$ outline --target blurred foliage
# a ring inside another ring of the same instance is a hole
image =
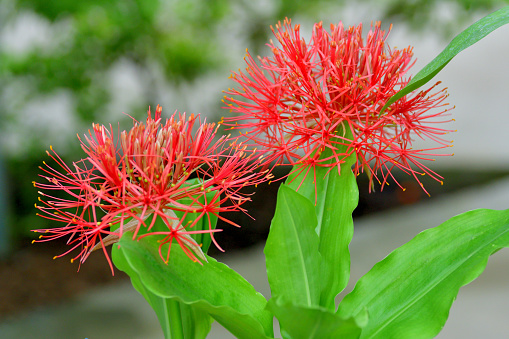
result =
[[[122,1],[70,1],[66,0],[44,1],[20,0],[19,5],[20,9],[30,9],[54,22],[61,20],[71,20],[70,36],[50,51],[33,50],[23,58],[15,57],[4,52],[1,56],[1,61],[11,77],[31,76],[35,81],[33,90],[37,94],[48,93],[63,87],[71,90],[76,100],[77,113],[84,121],[93,121],[109,100],[108,91],[104,81],[94,81],[94,77],[103,74],[119,59],[126,58],[138,64],[146,66],[153,60],[161,64],[167,78],[172,81],[192,80],[216,65],[219,59],[219,54],[212,42],[215,38],[206,23],[215,27],[227,12],[225,0],[186,2],[182,2],[173,8],[172,17],[180,19],[166,23],[158,22],[162,4],[157,1],[132,0]],[[150,101],[156,98],[146,98]]]
[[[475,17],[481,14],[487,14],[505,5],[509,4],[509,0],[414,0],[410,1],[406,0],[389,0],[383,16],[392,21],[403,21],[408,23],[414,30],[422,30],[427,29],[438,30],[446,39],[450,39],[452,35],[460,31],[459,27],[467,26],[473,22]]]
[[[176,88],[188,88],[212,71],[223,70],[225,80],[234,56],[242,55],[246,45],[256,53],[268,40],[271,32],[268,26],[287,17],[307,18],[317,22],[324,11],[330,12],[333,5],[337,12],[337,19],[341,19],[342,8],[349,4],[344,0],[265,0],[260,2],[245,0],[191,0],[187,1],[129,0],[77,0],[6,0],[0,4],[0,33],[5,32],[23,13],[38,16],[50,33],[46,43],[32,46],[22,53],[0,46],[0,120],[0,138],[7,131],[23,134],[23,138],[30,141],[12,152],[6,145],[0,145],[0,152],[4,153],[10,184],[9,195],[14,233],[23,233],[28,229],[48,226],[40,219],[34,220],[33,203],[36,199],[36,193],[30,182],[36,179],[38,171],[36,164],[46,158],[43,151],[51,141],[51,137],[42,138],[46,131],[39,126],[28,126],[25,120],[31,113],[20,114],[32,100],[49,96],[62,90],[71,97],[73,112],[64,113],[73,115],[76,126],[68,126],[67,131],[52,131],[51,133],[68,133],[73,146],[67,150],[74,152],[79,146],[75,138],[78,126],[89,126],[91,122],[99,120],[111,109],[112,95],[108,80],[108,72],[120,61],[127,60],[140,70],[142,85],[141,102],[131,103],[133,111],[140,112],[135,118],[140,118],[147,106],[161,103],[160,79]],[[417,30],[442,29],[441,33],[448,34],[475,17],[500,7],[509,0],[386,0],[382,1],[363,0],[360,5],[381,9],[380,18],[385,21],[404,21]],[[440,13],[444,5],[453,10],[452,15],[442,18]],[[220,107],[220,96],[215,107],[211,107],[210,112]]]

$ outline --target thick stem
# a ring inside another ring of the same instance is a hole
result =
[[[167,312],[166,313],[167,322],[170,328],[171,339],[184,339],[184,334],[183,330],[181,314],[180,305],[178,301],[170,299],[165,299],[166,307]]]

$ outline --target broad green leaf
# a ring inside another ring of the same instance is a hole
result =
[[[452,218],[437,227],[422,232],[409,242],[397,249],[371,269],[365,276],[360,279],[352,292],[340,303],[338,313],[344,317],[354,316],[366,308],[369,314],[369,321],[360,338],[431,338],[437,335],[445,323],[452,303],[456,297],[460,287],[469,283],[480,275],[485,268],[489,256],[500,249],[509,246],[509,210],[500,211],[483,209],[468,212]]]
[[[359,338],[361,332],[361,328],[354,318],[345,319],[324,308],[318,307],[312,308],[299,306],[289,303],[280,302],[280,299],[271,299],[268,303],[267,308],[278,318],[280,325],[282,334],[284,338],[301,339],[316,339],[339,338],[346,339]]]
[[[233,334],[241,338],[265,338],[273,335],[272,322],[272,315],[265,308],[267,301],[246,280],[230,268],[210,257],[203,264],[192,262],[177,245],[172,246],[169,263],[165,265],[158,252],[159,244],[156,237],[147,237],[137,241],[132,241],[132,235],[128,233],[119,241],[120,247],[114,246],[112,255],[115,263],[121,255],[125,256],[125,261],[129,266],[128,274],[134,272],[145,289],[162,298],[171,298],[209,314]],[[164,254],[169,248],[165,245],[162,250]]]
[[[205,338],[210,331],[213,320],[207,313],[192,306],[167,298],[161,297],[153,293],[143,285],[137,272],[132,269],[122,251],[117,250],[113,250],[113,259],[116,267],[125,272],[130,276],[133,287],[145,298],[155,312],[157,316],[164,334],[165,338],[171,338],[171,331],[168,319],[168,304],[173,301],[179,303],[181,311],[184,338],[189,339],[196,339]]]
[[[314,175],[312,169],[305,177],[305,171],[296,178],[290,177],[288,185],[294,189],[298,188],[298,192],[308,198],[311,202],[315,203],[315,193],[316,197],[315,210],[318,222],[317,231],[320,237],[319,250],[326,264],[321,266],[322,270],[320,274],[323,284],[323,288],[320,300],[320,305],[331,310],[335,310],[335,297],[347,286],[350,273],[350,253],[348,247],[352,239],[354,230],[352,214],[358,203],[358,189],[355,177],[351,169],[356,160],[354,155],[350,155],[341,166],[339,175],[337,168],[316,167]],[[329,149],[322,153],[322,157],[329,157],[333,154]],[[340,145],[337,152],[345,152],[348,146]]]
[[[306,198],[284,184],[279,187],[276,209],[264,251],[266,258],[267,275],[271,290],[272,297],[281,298],[286,301],[292,301],[295,305],[315,306],[319,305],[321,286],[322,286],[320,272],[321,256],[318,250],[319,238],[315,231],[317,223],[313,204]]]
[[[455,37],[443,51],[434,59],[413,77],[411,81],[402,89],[392,97],[382,108],[381,113],[393,103],[427,83],[447,65],[452,59],[455,56],[462,51],[480,40],[496,29],[508,23],[509,23],[509,5],[477,21]]]

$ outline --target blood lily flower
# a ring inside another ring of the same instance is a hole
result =
[[[218,127],[214,124],[202,123],[199,116],[174,113],[164,124],[161,117],[162,108],[158,106],[153,119],[149,109],[146,123],[135,121],[131,130],[121,132],[116,138],[112,127],[94,124],[93,130],[80,141],[87,157],[69,166],[65,164],[53,149],[47,154],[61,167],[57,170],[45,163],[43,177],[48,183],[34,183],[35,187],[42,189],[37,207],[43,217],[65,223],[62,227],[38,230],[42,234],[38,241],[47,241],[67,236],[70,250],[54,258],[76,251],[71,261],[78,259],[81,265],[94,249],[102,249],[113,272],[112,264],[106,249],[107,245],[117,242],[126,231],[133,231],[133,239],[157,234],[162,237],[159,250],[163,260],[168,261],[169,251],[165,254],[161,252],[162,245],[175,240],[193,261],[206,260],[199,245],[190,235],[198,233],[209,233],[214,243],[213,232],[219,231],[210,226],[210,216],[214,215],[227,222],[234,224],[221,216],[219,212],[243,210],[241,205],[250,198],[239,191],[245,185],[255,185],[269,179],[271,175],[266,171],[256,171],[260,164],[260,159],[254,162],[253,153],[247,152],[242,144],[226,136],[213,141]],[[201,218],[208,220],[209,229],[192,230]],[[48,191],[62,191],[68,194],[69,199],[60,198],[58,194],[49,195]],[[189,214],[193,214],[192,223],[183,221]],[[154,227],[162,222],[163,227]]]
[[[234,72],[231,77],[240,87],[226,91],[225,102],[236,115],[224,118],[224,124],[234,129],[241,129],[250,142],[262,146],[269,158],[279,163],[285,162],[296,166],[296,172],[319,166],[336,168],[349,156],[355,153],[356,161],[353,171],[357,174],[366,171],[372,183],[375,179],[384,187],[394,168],[398,168],[411,175],[420,183],[419,176],[426,174],[441,182],[441,177],[421,163],[438,155],[436,150],[452,146],[450,141],[443,139],[443,135],[451,131],[437,127],[437,123],[450,121],[444,101],[447,96],[445,88],[434,93],[435,86],[415,94],[405,96],[390,105],[382,113],[382,109],[388,100],[411,80],[405,75],[413,64],[411,47],[402,50],[392,49],[386,45],[387,34],[382,30],[379,22],[372,26],[365,40],[362,36],[362,26],[344,28],[341,22],[337,25],[332,25],[329,33],[322,27],[322,23],[315,24],[309,44],[301,37],[299,24],[293,27],[289,19],[271,29],[279,43],[279,48],[271,40],[272,57],[258,57],[258,64],[248,53],[245,58],[247,65],[246,71]],[[436,147],[418,150],[411,147],[415,137],[436,141]],[[328,156],[321,156],[327,151]]]

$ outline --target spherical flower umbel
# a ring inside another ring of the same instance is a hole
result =
[[[427,174],[440,182],[441,177],[421,163],[425,160],[433,160],[437,150],[451,146],[451,142],[442,138],[450,131],[438,127],[436,123],[452,121],[447,117],[444,100],[447,96],[445,89],[435,92],[433,87],[401,98],[381,112],[387,101],[411,80],[405,76],[412,64],[412,47],[400,50],[389,48],[386,43],[387,35],[382,29],[379,22],[372,26],[364,40],[362,36],[362,26],[344,28],[341,22],[328,32],[322,27],[322,23],[315,24],[309,44],[301,37],[299,24],[293,27],[288,19],[271,29],[281,46],[277,46],[272,42],[268,45],[273,51],[273,57],[258,57],[259,64],[248,54],[245,59],[247,64],[246,70],[232,73],[232,78],[240,87],[226,91],[225,102],[235,115],[224,119],[224,124],[235,129],[242,129],[242,134],[252,142],[262,146],[269,158],[280,163],[284,162],[297,166],[297,170],[316,166],[337,167],[351,154],[356,154],[356,163],[353,169],[356,174],[366,171],[372,181],[377,180],[383,188],[395,167],[411,174],[419,182],[419,175]],[[412,142],[415,137],[434,140],[437,146],[427,149],[412,149]],[[333,155],[321,156],[326,149]]]
[[[149,110],[146,122],[135,122],[131,130],[121,132],[116,138],[112,127],[94,124],[92,133],[79,140],[87,157],[69,166],[52,150],[48,153],[62,169],[56,169],[45,163],[43,178],[48,182],[33,185],[46,191],[40,191],[40,204],[36,205],[43,217],[65,223],[62,227],[34,231],[43,233],[38,241],[47,241],[67,236],[70,250],[54,258],[76,251],[72,261],[78,259],[82,264],[94,249],[101,247],[113,272],[111,261],[106,250],[106,246],[117,241],[127,231],[132,231],[134,239],[157,234],[162,237],[160,251],[161,256],[166,262],[170,253],[161,253],[162,245],[175,240],[192,260],[199,261],[197,257],[205,259],[200,247],[190,235],[194,233],[210,233],[213,242],[218,246],[212,235],[215,229],[193,230],[193,226],[202,218],[210,218],[210,213],[234,225],[231,221],[224,218],[218,213],[228,211],[243,211],[241,205],[250,198],[239,191],[245,185],[256,185],[272,177],[267,171],[257,171],[261,161],[257,154],[254,162],[253,152],[247,152],[244,146],[225,135],[214,142],[217,128],[216,124],[201,123],[199,116],[174,113],[164,124],[161,117],[161,107],[157,106],[154,119]],[[51,190],[62,191],[68,194],[69,200],[50,194]],[[182,222],[190,212],[197,216],[192,223],[186,224]],[[165,225],[164,229],[153,230],[156,220],[161,220]]]

